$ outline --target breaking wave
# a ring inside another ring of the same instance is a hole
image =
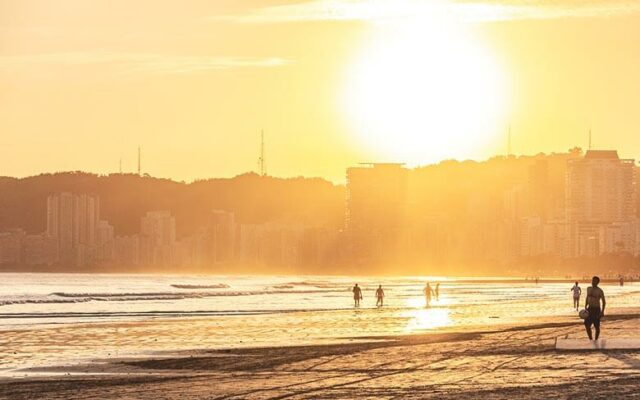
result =
[[[172,291],[166,292],[139,292],[117,293],[95,292],[78,293],[74,292],[53,292],[48,296],[42,297],[16,298],[0,299],[0,306],[16,305],[21,304],[45,304],[68,303],[78,303],[95,301],[114,302],[139,301],[166,300],[176,300],[193,299],[213,297],[228,297],[268,295],[330,293],[344,292],[346,289],[319,290],[321,289],[287,290],[293,287],[290,285],[279,285],[267,290],[235,291],[207,291],[185,292]]]
[[[205,285],[183,284],[172,284],[171,286],[175,288],[182,289],[223,289],[230,288],[230,286],[226,284],[222,283],[218,284]]]
[[[10,299],[0,300],[0,306],[14,305],[25,304],[50,304],[73,303],[79,303],[91,301],[93,299],[87,298],[63,299],[50,299]]]

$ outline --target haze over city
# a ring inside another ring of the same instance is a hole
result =
[[[638,52],[640,5],[627,1],[539,1],[527,4],[516,1],[271,1],[192,1],[184,3],[146,1],[5,1],[0,2],[0,122],[1,175],[23,177],[45,172],[80,170],[97,173],[118,172],[120,158],[125,171],[135,172],[137,146],[143,146],[144,171],[154,176],[185,180],[233,176],[255,169],[261,129],[266,132],[269,173],[275,176],[317,176],[344,183],[346,168],[359,162],[404,162],[411,166],[430,164],[446,159],[484,159],[507,152],[507,131],[511,125],[513,153],[562,152],[577,145],[587,148],[587,132],[592,129],[595,147],[617,149],[623,158],[634,158],[640,151],[635,96],[640,89],[640,56]]]

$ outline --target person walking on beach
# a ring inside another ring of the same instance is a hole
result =
[[[571,290],[573,293],[573,304],[576,310],[577,312],[579,308],[579,302],[581,294],[581,289],[578,284],[577,280]]]
[[[423,290],[423,291],[425,295],[426,307],[429,307],[430,305],[431,299],[434,294],[434,292],[432,288],[428,282],[427,282],[425,287]]]
[[[376,306],[382,307],[383,305],[383,300],[385,295],[381,285],[379,285],[379,287],[376,291],[376,297],[377,299]]]
[[[352,291],[353,291],[354,305],[355,307],[359,307],[360,305],[360,300],[363,298],[361,289],[358,285],[357,283],[356,283]]]
[[[588,312],[588,316],[584,322],[587,333],[590,340],[593,340],[591,326],[595,326],[595,339],[598,340],[600,333],[600,321],[604,314],[606,302],[603,290],[598,286],[601,279],[595,275],[592,279],[592,286],[587,288],[587,292],[585,306]],[[599,306],[602,301],[602,307]]]
[[[436,301],[439,301],[439,291],[440,283],[438,283],[440,282],[436,283],[435,290],[435,295]]]

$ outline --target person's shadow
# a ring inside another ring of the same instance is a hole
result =
[[[629,353],[634,354],[640,354],[640,351],[636,350],[630,351],[623,351],[617,350],[619,351],[609,351],[605,354],[610,357],[620,361],[627,365],[633,369],[640,370],[640,358],[631,357]]]

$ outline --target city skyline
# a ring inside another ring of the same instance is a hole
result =
[[[82,173],[62,174],[36,177],[40,185],[25,179],[24,186],[14,185],[17,198],[29,198],[36,206],[11,205],[11,196],[5,199],[5,216],[0,219],[0,268],[96,271],[170,271],[231,272],[263,270],[314,273],[321,269],[354,273],[363,268],[376,273],[387,271],[410,273],[438,268],[452,274],[566,274],[604,261],[631,274],[640,260],[640,199],[636,187],[639,168],[633,159],[622,159],[616,150],[573,149],[565,153],[524,157],[497,157],[481,163],[448,162],[425,168],[412,168],[396,163],[362,163],[346,169],[346,186],[334,185],[319,179],[300,178],[292,180],[256,174],[187,184],[132,174],[118,174],[101,177]],[[46,198],[46,214],[28,224],[6,217],[12,214],[32,215]],[[295,199],[302,193],[316,204]],[[171,194],[160,188],[173,186]],[[138,198],[137,192],[149,194]]]
[[[136,147],[143,146],[143,171],[155,176],[190,181],[211,176],[234,176],[257,167],[261,130],[265,131],[270,174],[277,176],[318,176],[337,182],[344,180],[344,169],[361,161],[402,162],[412,166],[436,163],[444,159],[479,160],[507,152],[507,132],[511,130],[513,152],[521,154],[563,152],[577,143],[586,149],[589,131],[593,131],[593,147],[617,149],[623,158],[636,158],[640,151],[640,123],[633,118],[635,94],[640,90],[640,61],[636,49],[640,8],[634,2],[592,0],[585,2],[542,0],[525,4],[511,0],[437,1],[302,1],[192,2],[159,5],[149,1],[131,3],[96,1],[89,7],[77,0],[66,0],[63,7],[34,0],[15,2],[0,1],[0,88],[0,116],[2,175],[24,177],[47,171],[82,170],[102,174],[120,170],[136,171]]]
[[[213,175],[190,179],[180,179],[175,177],[154,175],[144,170],[144,162],[139,162],[139,146],[135,146],[134,160],[130,169],[121,168],[120,159],[113,169],[100,172],[79,169],[61,170],[45,170],[36,172],[31,175],[18,176],[4,175],[0,172],[0,178],[22,179],[49,174],[80,173],[94,174],[99,176],[120,175],[135,175],[160,179],[166,179],[176,182],[192,183],[214,179],[229,179],[247,174],[261,175],[261,163],[260,146],[258,148],[254,162],[255,166],[231,175]],[[449,158],[430,163],[412,165],[408,163],[395,161],[372,161],[369,157],[368,161],[358,160],[351,164],[344,166],[342,176],[332,179],[318,175],[306,175],[293,173],[289,175],[277,175],[265,172],[264,176],[286,179],[301,178],[318,178],[326,180],[336,185],[345,185],[348,179],[348,170],[356,165],[378,164],[401,165],[414,169],[427,168],[450,162],[473,162],[480,163],[499,158],[535,157],[539,155],[547,155],[560,154],[574,150],[589,151],[588,144],[589,140],[587,137],[585,146],[575,145],[563,150],[550,152],[518,153],[509,150],[491,155],[485,158],[475,159],[469,158],[463,159]],[[623,157],[621,150],[612,150],[605,147],[592,150],[607,151],[614,151],[620,154],[621,159],[636,159],[632,157]],[[640,156],[638,161],[634,161],[634,165],[640,166]],[[504,149],[511,149],[507,143]],[[506,135],[505,144],[510,139]]]

